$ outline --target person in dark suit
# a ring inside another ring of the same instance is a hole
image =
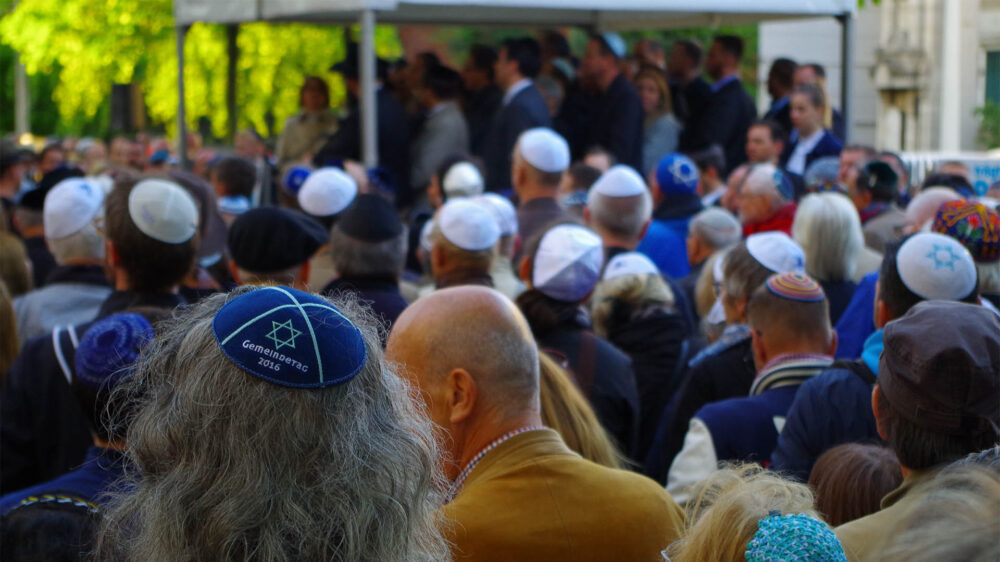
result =
[[[382,86],[386,71],[385,62],[378,60],[376,95],[376,112],[379,164],[391,174],[393,185],[396,189],[396,204],[400,207],[407,207],[413,199],[409,189],[409,141],[410,135],[405,112],[397,99]],[[354,103],[350,113],[342,120],[336,133],[329,138],[313,159],[313,164],[320,168],[331,160],[344,159],[361,160],[361,117],[359,71],[357,61],[356,48],[348,47],[348,56],[330,69],[341,73],[344,78],[348,92]]]
[[[674,44],[667,62],[667,73],[675,114],[684,125],[679,141],[679,150],[685,152],[707,148],[707,143],[701,143],[694,135],[711,95],[711,87],[701,74],[701,67],[703,59],[703,51],[696,41],[690,40],[679,40]]]
[[[786,58],[777,58],[772,64],[768,74],[767,83],[768,92],[772,99],[771,104],[763,118],[778,123],[786,133],[792,130],[792,124],[790,114],[790,97],[794,87],[794,76],[797,66],[793,60]]]
[[[842,147],[840,142],[831,131],[823,127],[823,112],[826,102],[824,92],[816,85],[806,84],[797,88],[791,96],[791,117],[796,134],[794,141],[786,145],[780,160],[781,166],[788,172],[801,176],[812,162],[823,157],[839,157]]]
[[[793,82],[795,88],[805,84],[811,84],[819,86],[826,94],[826,73],[824,67],[817,63],[801,64],[795,70]],[[824,108],[824,127],[828,129],[843,143],[846,138],[846,124],[840,111],[832,107],[827,96],[827,102]],[[790,137],[790,141],[795,140]]]
[[[707,144],[718,144],[723,147],[727,168],[731,170],[746,161],[745,147],[747,130],[756,117],[756,105],[739,80],[740,63],[743,53],[743,42],[740,37],[728,35],[720,35],[715,38],[706,61],[706,69],[710,77],[714,80],[711,96],[703,117],[698,123],[692,124],[695,129],[692,133],[697,141]]]
[[[493,70],[497,84],[504,92],[500,108],[495,116],[485,146],[486,186],[489,191],[499,192],[509,190],[511,186],[511,157],[514,146],[521,133],[530,128],[550,126],[551,120],[547,106],[539,91],[533,86],[532,79],[539,74],[541,65],[539,44],[533,39],[529,38],[507,39],[502,45]]]
[[[486,142],[493,119],[501,104],[503,93],[496,84],[494,78],[494,68],[497,58],[496,50],[484,45],[473,45],[462,71],[462,76],[465,90],[463,102],[463,107],[469,131],[470,150],[472,154],[482,157],[487,147]]]
[[[643,118],[642,104],[634,87],[619,70],[620,59],[626,55],[625,41],[616,32],[590,36],[581,68],[582,79],[593,81],[601,92],[585,137],[587,146],[601,146],[610,152],[619,163],[627,165],[640,173],[646,172],[642,168]]]

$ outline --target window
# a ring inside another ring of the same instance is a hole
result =
[[[986,70],[986,88],[985,97],[986,101],[1000,104],[1000,50],[996,51],[991,51],[987,52]]]

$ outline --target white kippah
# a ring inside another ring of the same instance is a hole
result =
[[[78,232],[102,213],[104,196],[103,187],[90,179],[80,178],[70,178],[60,182],[51,189],[45,197],[43,209],[43,220],[45,237],[49,239],[61,239]]]
[[[518,223],[516,211],[513,205],[507,198],[495,193],[486,193],[474,199],[476,202],[481,204],[491,212],[496,220],[500,230],[500,236],[510,236],[518,233]]]
[[[326,167],[314,171],[306,178],[298,192],[297,196],[300,207],[308,214],[317,217],[326,217],[338,214],[350,205],[358,193],[358,186],[353,177],[338,168],[332,167]]]
[[[189,193],[177,184],[161,179],[147,179],[137,183],[129,195],[128,209],[131,219],[141,232],[159,241],[171,244],[179,244],[190,240],[197,231],[199,218],[197,206]]]
[[[631,167],[623,165],[615,165],[599,177],[589,190],[591,194],[595,193],[609,197],[631,197],[640,195],[647,192],[646,184],[642,179]]]
[[[445,174],[442,183],[442,189],[448,198],[457,197],[470,197],[482,194],[484,190],[484,181],[482,176],[477,167],[469,162],[458,162],[449,168]]]
[[[440,210],[436,219],[436,223],[442,234],[449,242],[462,249],[470,251],[482,251],[493,247],[500,237],[500,229],[492,213],[481,205],[466,198],[459,198],[447,202]]]
[[[804,273],[805,257],[801,246],[783,232],[777,231],[773,231],[749,235],[746,240],[746,247],[751,256],[763,266],[776,273],[793,272]]]
[[[901,245],[896,255],[896,267],[903,284],[916,295],[926,300],[957,300],[967,297],[976,287],[977,271],[973,257],[963,245],[951,237],[937,233],[919,233],[912,236]]]
[[[627,275],[637,275],[654,274],[659,275],[659,271],[656,265],[647,257],[643,254],[638,252],[633,251],[619,254],[612,258],[608,263],[605,269],[602,279],[606,281],[615,278]]]
[[[540,127],[526,130],[518,139],[519,152],[522,158],[533,167],[544,172],[554,173],[562,172],[568,168],[570,163],[570,153],[568,145],[564,138],[548,128]]]
[[[601,238],[589,230],[581,226],[570,224],[554,226],[543,235],[534,258],[532,277],[532,286],[544,294],[556,300],[567,302],[579,302],[590,293],[599,278],[603,262],[603,247]]]

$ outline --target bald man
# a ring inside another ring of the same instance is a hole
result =
[[[445,473],[451,484],[448,502],[442,509],[455,560],[483,561],[532,560],[564,561],[653,560],[682,532],[683,514],[671,497],[655,482],[639,475],[594,464],[569,450],[557,432],[543,427],[540,414],[538,352],[527,323],[514,304],[492,288],[465,286],[437,291],[411,305],[398,319],[388,341],[387,358],[399,364],[401,373],[420,389],[432,421],[442,428],[442,447],[446,452]]]

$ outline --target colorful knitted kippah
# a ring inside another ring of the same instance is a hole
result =
[[[745,557],[748,562],[791,562],[804,561],[815,562],[819,561],[832,562],[846,561],[846,555],[834,532],[823,522],[803,514],[793,514],[783,515],[773,510],[769,516],[759,521],[758,529],[746,548]]]
[[[980,203],[961,200],[944,203],[937,212],[932,228],[933,231],[953,237],[968,249],[975,261],[982,263],[990,263],[1000,260],[1000,213]]]
[[[793,272],[786,272],[770,276],[765,283],[771,293],[784,299],[802,302],[822,302],[825,298],[825,293],[817,282],[805,274]]]

